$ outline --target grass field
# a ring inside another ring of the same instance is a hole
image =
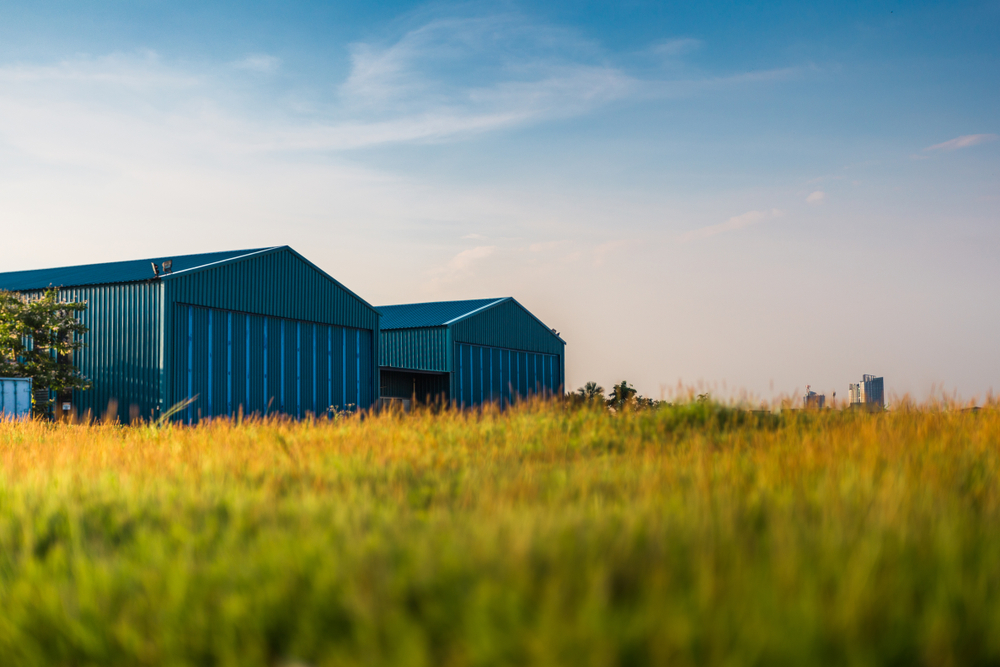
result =
[[[1000,663],[1000,417],[996,404],[974,413],[928,406],[872,415],[848,412],[753,414],[708,403],[695,403],[624,416],[536,403],[502,414],[423,414],[316,422],[219,422],[192,428],[0,424],[0,665],[772,665],[841,664],[959,665]]]

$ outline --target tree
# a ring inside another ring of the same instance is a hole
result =
[[[610,395],[606,402],[608,406],[620,412],[630,407],[634,407],[634,398],[637,393],[633,387],[623,380],[620,384],[614,385]]]
[[[57,289],[49,289],[42,296],[33,298],[15,293],[0,291],[0,377],[28,377],[33,380],[34,412],[38,417],[48,415],[52,402],[49,398],[49,392],[63,393],[68,391],[89,389],[91,383],[80,375],[72,363],[72,354],[84,346],[79,337],[89,330],[77,320],[77,314],[87,309],[87,302],[59,302]]]
[[[614,409],[617,413],[627,410],[637,410],[654,409],[660,406],[663,402],[641,396],[637,392],[630,384],[623,380],[620,384],[614,385],[611,393],[606,402],[607,406]]]
[[[595,382],[589,381],[582,387],[578,389],[576,393],[582,400],[587,402],[594,401],[605,401],[604,388],[600,386]]]

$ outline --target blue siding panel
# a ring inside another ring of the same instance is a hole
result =
[[[176,402],[191,396],[195,401],[181,418],[193,423],[203,418],[244,414],[282,414],[304,418],[308,413],[325,414],[331,406],[341,410],[372,407],[374,356],[372,331],[340,327],[177,304],[175,308],[174,358],[176,362],[175,375],[182,379],[174,385],[182,390],[172,399]],[[237,335],[230,338],[230,320]]]
[[[456,361],[454,401],[461,407],[473,407],[491,403],[497,403],[504,406],[535,395],[552,395],[561,391],[562,384],[558,375],[544,369],[557,368],[560,360],[559,355],[538,354],[492,347],[456,343],[454,347]]]

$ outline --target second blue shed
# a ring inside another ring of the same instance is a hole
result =
[[[561,393],[565,382],[565,341],[553,330],[511,297],[394,305],[379,307],[382,314],[379,350],[380,372],[380,395],[385,399],[415,400],[425,402],[443,399],[460,406],[475,406],[493,402],[502,405],[533,395]]]

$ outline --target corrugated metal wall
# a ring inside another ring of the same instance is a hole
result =
[[[380,332],[380,366],[438,372],[446,372],[450,370],[448,363],[448,327],[434,327],[432,328],[423,328],[384,330]]]
[[[378,311],[289,249],[283,248],[189,274],[177,274],[164,278],[166,301],[174,306],[165,310],[166,329],[176,334],[187,326],[185,307],[222,312],[213,316],[213,335],[219,336],[214,317],[250,318],[250,364],[261,364],[269,387],[251,387],[251,396],[236,403],[251,413],[281,412],[292,415],[317,414],[330,406],[343,409],[370,408],[378,398]],[[222,411],[213,393],[219,391],[214,383],[211,409],[198,390],[189,391],[186,359],[202,359],[176,343],[165,347],[165,366],[173,370],[165,377],[164,392],[166,407],[198,393],[198,405],[191,407],[195,417],[199,406],[204,416],[234,413]],[[343,330],[347,338],[329,340],[329,354],[322,352],[326,327],[334,338]],[[192,368],[190,377],[207,382],[207,376]],[[265,319],[268,349],[266,367],[263,354]],[[263,383],[265,378],[250,374],[250,383]],[[337,390],[337,379],[346,369],[347,377]],[[332,363],[337,359],[337,343],[341,344],[339,365]],[[311,356],[314,343],[317,348],[315,366]],[[321,357],[330,361],[324,370]]]
[[[123,422],[127,422],[133,409],[140,417],[148,418],[156,413],[159,404],[161,335],[159,325],[159,314],[162,301],[162,288],[158,281],[61,289],[59,299],[66,301],[85,301],[90,305],[78,318],[90,331],[82,337],[85,347],[75,353],[74,362],[82,375],[93,382],[93,389],[73,394],[74,409],[78,415],[104,416],[112,402],[116,403],[118,417]],[[25,293],[34,298],[42,292],[35,291]]]
[[[379,323],[379,313],[340,284],[331,280],[287,248],[249,257],[235,262],[193,272],[164,276],[168,301],[233,311],[260,314],[294,320],[316,322],[354,328],[376,330]]]
[[[546,395],[560,392],[563,384],[561,356],[493,347],[455,343],[455,369],[452,382],[452,398],[459,406],[470,407],[492,402],[506,405],[519,399],[541,394]]]
[[[79,318],[91,331],[82,338],[86,344],[73,361],[93,384],[93,389],[73,395],[77,414],[104,415],[110,402],[117,402],[118,418],[127,423],[133,410],[146,419],[195,393],[199,401],[192,406],[192,416],[235,414],[242,405],[245,412],[281,411],[295,416],[323,412],[328,406],[368,408],[376,402],[378,389],[377,347],[379,312],[286,247],[193,273],[168,274],[160,280],[62,289],[61,299],[88,301],[89,307]]]
[[[171,405],[189,397],[196,399],[179,418],[192,422],[201,417],[235,415],[241,411],[246,414],[265,414],[282,413],[297,417],[325,413],[330,406],[340,410],[366,409],[374,405],[376,387],[373,374],[373,331],[249,314],[184,304],[174,304],[172,347],[174,389]]]
[[[508,300],[453,324],[451,328],[453,341],[501,348],[561,355],[564,351],[564,343],[552,334],[548,328],[513,300]]]

